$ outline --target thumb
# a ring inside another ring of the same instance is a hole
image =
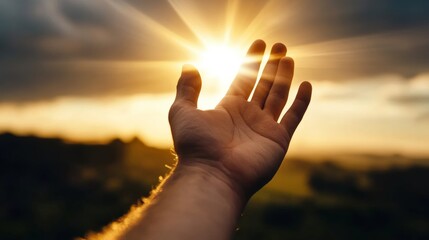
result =
[[[199,73],[197,69],[191,65],[185,64],[182,69],[182,73],[180,77],[177,85],[177,89],[175,103],[184,102],[182,103],[189,104],[196,108],[198,99],[200,92],[202,83],[201,82],[201,78]]]

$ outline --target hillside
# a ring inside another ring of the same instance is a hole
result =
[[[47,139],[29,136],[20,137],[10,134],[1,134],[0,139],[0,189],[2,196],[0,203],[0,235],[2,239],[72,239],[79,236],[83,236],[89,231],[98,231],[103,226],[127,212],[130,206],[139,202],[158,182],[159,176],[164,176],[169,170],[165,165],[172,166],[174,162],[170,150],[153,148],[146,145],[137,138],[127,142],[114,140],[107,144],[89,144],[67,143],[60,139]],[[423,164],[409,164],[413,162],[429,163],[429,159],[408,159],[394,155],[386,156],[360,155],[367,161],[378,159],[396,164],[384,164],[382,168],[359,168],[345,167],[338,155],[324,161],[315,161],[314,159],[296,158],[287,159],[272,182],[252,198],[240,222],[236,239],[404,239],[427,239],[429,235],[429,191],[426,185],[429,180],[429,169]],[[408,164],[397,164],[398,159]]]

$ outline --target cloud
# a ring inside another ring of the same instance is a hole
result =
[[[406,82],[402,77],[387,76],[336,83],[326,81],[314,82],[312,101],[300,127],[299,134],[295,137],[294,142],[290,149],[292,152],[312,148],[312,152],[324,153],[327,149],[354,152],[360,152],[364,151],[376,153],[387,152],[416,155],[421,154],[427,154],[426,148],[429,134],[429,129],[424,114],[428,112],[428,104],[410,103],[406,105],[391,101],[392,97],[401,95],[410,96],[424,90],[423,85],[429,86],[429,75],[422,75]],[[326,96],[336,96],[342,94],[341,99],[334,100]],[[347,97],[348,92],[353,93],[353,97]]]
[[[429,104],[429,93],[426,95],[414,95],[398,96],[392,97],[390,100],[396,103],[405,104]]]
[[[419,122],[429,122],[429,112],[426,112],[424,113],[419,116],[418,116],[416,120]]]
[[[174,91],[177,79],[180,73],[180,65],[172,63],[157,62],[149,64],[144,62],[122,61],[77,61],[63,62],[23,62],[22,65],[3,63],[4,68],[0,68],[0,101],[5,102],[21,102],[45,100],[53,99],[64,96],[99,97],[140,94],[142,93],[151,94],[170,92]]]
[[[391,32],[382,32],[374,34],[334,40],[299,46],[296,47],[297,56],[296,59],[297,73],[302,75],[301,78],[320,80],[346,81],[388,74],[393,74],[402,76],[405,80],[410,79],[423,73],[428,72],[429,60],[429,56],[426,54],[429,50],[429,44],[425,39],[429,38],[429,32],[422,29],[408,29]]]
[[[274,15],[278,12],[283,11],[281,24],[272,30],[271,36],[277,39],[285,39],[289,46],[290,54],[296,58],[297,75],[307,80],[323,80],[342,81],[388,74],[398,74],[408,79],[427,71],[429,64],[429,47],[427,27],[429,23],[429,2],[422,0],[411,2],[403,0],[384,0],[378,1],[362,0],[349,1],[333,0],[325,1],[282,1],[280,6],[273,7]]]
[[[45,0],[38,1],[0,1],[0,101],[4,102],[45,100],[63,96],[96,96],[171,92],[174,88],[180,66],[167,62],[175,57],[167,54],[171,48],[171,44],[160,36],[152,33],[130,16],[119,11],[107,1],[61,0],[55,1]],[[157,6],[152,3],[153,7],[145,9],[149,12]],[[176,53],[184,55],[184,50],[177,50]],[[152,41],[147,40],[149,34]]]
[[[393,153],[408,155],[429,155],[427,144],[429,140],[429,129],[427,125],[428,105],[414,104],[405,105],[390,101],[389,99],[402,93],[409,95],[428,83],[424,75],[407,82],[398,77],[393,80],[391,76],[336,83],[322,81],[313,83],[314,87],[312,101],[290,147],[290,153],[297,154],[308,152],[313,155],[350,152]],[[78,97],[59,98],[53,101],[0,104],[0,131],[9,131],[21,134],[30,133],[43,136],[57,136],[76,141],[100,141],[118,136],[128,138],[137,135],[147,140],[148,144],[166,147],[172,143],[167,118],[168,110],[174,99],[174,93],[167,94],[144,94],[131,96],[86,98]],[[220,99],[215,95],[202,94],[198,106],[203,109],[213,108]],[[346,96],[350,89],[354,89],[353,97],[338,100],[326,99],[326,96],[342,94]],[[290,97],[294,97],[299,84],[293,84]],[[105,89],[101,82],[97,87]],[[424,118],[417,122],[417,117]]]
[[[144,50],[150,49],[151,45],[145,44],[140,37],[149,34],[142,26],[137,26],[131,17],[125,15],[116,9],[106,1],[60,0],[52,1],[46,0],[38,1],[3,1],[0,11],[0,47],[4,50],[0,59],[9,61],[15,59],[28,59],[36,61],[44,60],[85,59],[121,59],[132,60],[154,58],[152,51],[146,52]],[[151,36],[153,40],[158,40],[155,36]],[[146,11],[152,11],[149,7]]]
[[[405,105],[408,107],[413,106],[418,107],[423,109],[429,106],[429,74],[426,74],[415,77],[413,80],[412,78],[407,84],[403,83],[401,88],[392,89],[392,93],[386,97],[388,100],[394,104],[401,105]]]
[[[167,92],[173,90],[178,67],[174,65],[169,69],[158,67],[145,67],[140,69],[126,66],[126,62],[145,61],[185,61],[189,55],[189,51],[178,44],[175,37],[169,37],[169,33],[174,32],[190,43],[197,43],[196,37],[192,32],[192,22],[199,24],[195,28],[209,32],[212,24],[215,34],[222,28],[227,14],[219,12],[227,8],[226,2],[220,2],[215,10],[204,1],[153,0],[147,1],[130,0],[126,1],[40,0],[36,1],[0,1],[0,101],[33,101],[65,96],[85,96],[120,95],[145,92],[150,93]],[[316,1],[271,1],[264,4],[255,0],[243,2],[237,1],[235,21],[237,26],[233,30],[233,40],[245,36],[245,44],[253,38],[266,37],[270,40],[288,42],[291,55],[296,58],[298,79],[340,81],[389,74],[396,74],[408,79],[427,71],[429,64],[429,33],[426,29],[429,22],[427,12],[429,1],[382,0],[378,1],[363,0],[345,1],[338,0]],[[198,12],[191,17],[183,11],[185,5]]]
[[[426,13],[429,6],[429,2],[422,0],[418,0],[411,3],[405,0],[382,0],[378,1],[364,0],[347,1],[335,0],[329,0],[325,1],[304,1],[307,3],[302,5],[302,11],[307,13],[302,15],[302,21],[309,23],[317,23],[317,27],[314,31],[321,33],[320,29],[322,30],[327,39],[334,39],[372,34],[374,33],[394,31],[399,30],[418,27],[425,27],[428,22],[429,18]]]

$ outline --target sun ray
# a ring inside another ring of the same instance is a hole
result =
[[[252,19],[252,20],[242,32],[237,42],[241,44],[247,43],[253,39],[257,38],[261,38],[265,37],[260,35],[262,34],[260,33],[269,32],[265,30],[272,26],[268,26],[269,21],[267,21],[267,16],[271,16],[267,12],[269,8],[273,2],[272,0],[265,1],[262,7],[255,15]],[[256,32],[258,35],[258,37],[256,37]]]
[[[241,63],[244,59],[244,56],[242,56],[242,51],[238,48],[234,48],[226,44],[219,44],[221,45],[212,44],[202,51],[199,58],[195,64],[201,71],[204,77],[212,79],[215,81],[220,88],[221,91],[225,89],[229,85],[233,78],[237,73]]]
[[[108,4],[109,3],[119,11],[132,20],[140,25],[143,24],[151,29],[155,33],[161,35],[193,53],[198,53],[198,49],[196,49],[192,43],[186,40],[178,34],[172,31],[147,15],[128,4],[122,1],[121,2],[117,1],[107,0]]]
[[[293,55],[295,60],[300,62],[300,67],[310,69],[341,69],[352,65],[361,64],[366,64],[368,55],[373,51],[379,51],[389,45],[393,41],[401,40],[401,36],[406,36],[406,33],[399,31],[395,31],[393,32],[389,32],[370,34],[362,36],[343,38],[293,46],[289,50],[289,54]]]
[[[206,26],[208,25],[203,23],[207,21],[207,16],[198,15],[202,12],[198,11],[194,5],[196,3],[195,1],[179,0],[168,0],[168,2],[181,19],[194,34],[200,41],[203,45],[207,45],[207,44],[213,36],[211,38],[210,35],[214,32],[214,26]]]
[[[240,2],[239,0],[231,0],[217,1],[216,6],[220,11],[216,11],[205,6],[206,11],[207,9],[211,10],[202,15],[201,12],[204,12],[195,5],[199,1],[179,0],[168,0],[168,1],[177,14],[205,47],[212,45],[214,41],[218,44],[227,44],[233,40],[236,42],[233,38],[233,30],[237,29],[236,22],[236,17],[238,13]],[[218,14],[211,16],[207,15],[214,12]]]
[[[226,14],[225,26],[224,39],[224,43],[226,43],[226,44],[230,42],[232,36],[231,36],[235,26],[235,21],[238,9],[239,1],[237,0],[229,0],[227,5]]]

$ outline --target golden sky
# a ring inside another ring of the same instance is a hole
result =
[[[168,109],[174,97],[175,85],[183,63],[193,63],[200,69],[203,79],[203,88],[199,107],[205,109],[215,106],[231,81],[239,63],[251,42],[258,38],[264,39],[268,46],[280,41],[288,45],[288,55],[294,58],[296,63],[295,86],[306,79],[314,84],[314,97],[307,114],[291,146],[291,152],[298,154],[313,154],[347,152],[418,155],[429,155],[429,54],[428,32],[427,1],[417,1],[413,4],[406,1],[343,1],[339,0],[317,1],[257,1],[231,0],[227,1],[175,0],[128,1],[41,0],[26,4],[15,1],[0,1],[0,131],[45,136],[57,136],[74,141],[105,141],[117,137],[128,139],[137,136],[150,145],[170,148],[171,140],[167,118]],[[293,87],[291,97],[297,91]]]

